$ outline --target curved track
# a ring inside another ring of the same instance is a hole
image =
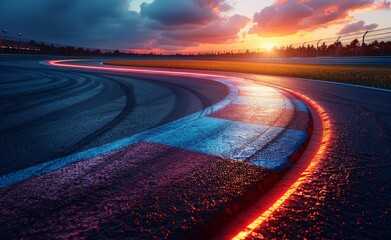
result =
[[[284,204],[274,212],[271,219],[267,219],[262,225],[251,233],[247,238],[302,238],[347,238],[351,237],[368,238],[387,238],[391,236],[389,225],[391,221],[391,198],[390,158],[391,148],[391,91],[343,84],[283,77],[258,76],[251,74],[229,73],[201,71],[206,74],[216,74],[252,80],[286,88],[305,95],[314,100],[327,112],[333,127],[333,136],[329,143],[330,147],[325,153],[325,158],[311,174],[306,175],[303,183]],[[253,214],[245,215],[230,226],[229,234],[224,237],[231,236],[246,227],[243,222],[248,223],[248,217]]]
[[[247,74],[206,72],[202,74],[216,74],[253,80],[287,88],[306,95],[317,102],[328,114],[334,130],[332,139],[328,143],[329,147],[322,162],[302,179],[303,183],[296,190],[261,226],[255,227],[247,237],[252,238],[262,237],[271,238],[341,238],[356,237],[373,238],[377,237],[384,238],[391,236],[388,226],[391,221],[390,214],[390,205],[391,181],[389,173],[390,169],[391,137],[391,92],[353,86],[289,78],[260,76]],[[197,161],[187,160],[194,165],[210,161],[212,165],[207,165],[210,170],[207,175],[197,170],[182,182],[181,189],[189,191],[172,197],[175,198],[187,196],[180,200],[190,204],[192,199],[185,194],[201,194],[190,190],[195,186],[202,187],[204,183],[197,180],[220,172],[224,165],[224,174],[214,176],[205,186],[221,181],[223,187],[231,186],[233,191],[242,191],[246,186],[246,173],[259,178],[262,172],[246,165],[237,165],[233,162],[229,172],[225,167],[223,159],[203,161],[203,156],[196,156]],[[251,209],[223,231],[226,237],[239,232],[254,215],[249,213],[255,209]],[[175,206],[155,206],[152,200],[141,202],[137,197],[135,203],[138,208],[168,209],[176,212]],[[190,208],[194,217],[201,215],[200,206],[216,206],[209,202],[199,202]],[[196,93],[190,91],[198,102],[198,110],[211,103]],[[146,151],[149,147],[142,144],[130,150],[140,154],[154,154]],[[170,153],[174,149],[168,147],[160,157],[171,164]],[[204,187],[208,200],[216,197],[215,193]],[[137,217],[125,220],[137,222],[141,220],[135,211],[130,214]],[[158,189],[161,183],[150,182],[149,188]],[[152,170],[160,171],[162,166],[152,165]],[[163,174],[161,179],[179,180]],[[128,233],[134,230],[131,226],[123,226]],[[84,208],[88,208],[89,200],[83,199]],[[111,209],[105,209],[103,213],[110,217]],[[72,202],[60,201],[61,204],[74,206]],[[138,166],[132,171],[143,171],[143,166]],[[118,222],[107,222],[108,226],[117,226]],[[206,229],[193,229],[190,233],[201,232]],[[98,231],[101,236],[111,236],[103,231]],[[232,184],[228,179],[242,179]],[[186,159],[188,152],[182,152],[182,158]],[[79,172],[88,166],[79,165]],[[110,157],[110,164],[114,164],[116,160]],[[44,222],[38,222],[36,227],[40,228]],[[63,188],[64,194],[73,194]],[[119,188],[113,190],[116,194],[122,190]],[[96,231],[90,228],[84,236],[89,236],[88,231]],[[45,217],[58,213],[46,213]],[[116,179],[115,183],[122,183],[120,179]],[[40,236],[51,236],[44,232]],[[184,168],[180,165],[174,165],[179,169]],[[103,164],[99,158],[96,164]],[[138,181],[145,180],[141,175]],[[139,236],[152,236],[145,233]],[[97,199],[105,200],[103,195]],[[104,189],[109,186],[97,186]],[[170,121],[174,118],[159,121]],[[171,188],[167,188],[169,191],[175,191]],[[165,115],[169,115],[169,109]]]

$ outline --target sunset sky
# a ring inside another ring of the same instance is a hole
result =
[[[22,33],[24,38],[89,47],[95,47],[111,49],[183,51],[200,51],[269,48],[275,46],[326,38],[356,32],[391,27],[391,10],[389,1],[359,0],[55,0],[36,0],[32,1],[18,0],[0,0],[0,28],[9,30],[7,36],[17,36],[18,32]]]

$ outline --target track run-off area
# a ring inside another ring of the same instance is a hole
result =
[[[377,122],[376,129],[384,134],[368,133],[366,141],[381,140],[385,144],[372,151],[390,150],[386,105],[390,103],[390,91],[296,79],[233,73],[121,67],[102,65],[102,60],[49,60],[33,66],[44,77],[30,73],[33,77],[2,82],[2,138],[3,152],[7,153],[1,163],[0,190],[2,236],[11,238],[27,236],[98,237],[133,236],[137,238],[225,238],[280,237],[285,226],[287,236],[318,236],[319,231],[308,232],[307,223],[317,218],[302,214],[309,219],[295,235],[283,221],[289,221],[288,207],[312,203],[304,198],[317,201],[309,207],[317,213],[316,207],[324,207],[331,191],[328,183],[313,179],[319,175],[330,179],[330,158],[338,160],[347,158],[338,148],[361,149],[355,144],[354,133],[342,134],[353,126],[340,125],[364,121],[349,115],[349,108],[341,109],[344,97],[356,99],[359,95],[348,90],[354,89],[372,97],[360,99],[374,109],[360,109],[359,114]],[[45,135],[53,139],[60,132],[64,132],[63,143],[55,143],[46,149],[19,150],[26,144],[51,145],[50,140],[45,143]],[[99,97],[111,99],[102,103],[92,95],[108,91],[114,89],[109,95]],[[18,146],[16,142],[27,134],[33,134]],[[329,98],[333,94],[341,96],[341,92],[349,93],[341,98]],[[76,93],[61,92],[64,85]],[[339,232],[329,230],[328,234],[340,237]],[[58,72],[75,75],[60,78]],[[378,198],[386,196],[388,184]],[[75,77],[80,80],[69,85],[69,80]],[[339,178],[331,172],[331,182]],[[372,154],[368,161],[382,156]],[[27,96],[29,101],[16,101]],[[112,93],[123,91],[126,96]],[[46,71],[54,71],[52,78]],[[319,214],[326,219],[331,216]],[[138,92],[145,86],[144,93]],[[89,106],[96,111],[88,111]],[[346,142],[345,137],[353,140]]]

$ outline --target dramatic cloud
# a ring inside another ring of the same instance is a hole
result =
[[[36,0],[32,1],[14,0],[0,0],[0,7],[1,11],[0,18],[0,28],[8,28],[8,37],[16,36],[18,32],[22,33],[24,38],[71,45],[103,48],[142,49],[179,49],[196,46],[202,43],[222,43],[235,41],[239,32],[248,23],[249,19],[241,16],[227,16],[232,7],[227,0],[155,0],[148,4],[146,3],[141,4],[139,12],[129,10],[130,0],[55,0]]]
[[[358,21],[358,22],[347,24],[337,33],[341,35],[363,31],[367,31],[375,29],[378,27],[378,24],[373,24],[367,25],[366,26],[364,21]]]
[[[212,43],[210,44],[225,43],[232,42],[237,40],[239,31],[250,22],[250,19],[246,17],[238,15],[235,15],[230,18],[218,21],[199,29],[192,30],[172,31],[163,32],[162,36],[173,40],[177,40],[186,42]]]
[[[376,3],[373,4],[372,10],[390,10],[391,8],[391,3],[389,1],[383,0],[383,1]]]
[[[234,14],[234,3],[242,0],[149,0],[138,8],[133,5],[143,1],[127,0],[30,0],[0,0],[0,28],[8,29],[8,37],[17,36],[18,31],[23,34],[23,38],[69,45],[113,49],[161,49],[178,50],[203,44],[222,44],[242,41],[247,29],[251,28],[249,33],[254,33],[265,37],[290,35],[302,31],[308,31],[334,24],[346,24],[352,21],[352,12],[366,10],[372,11],[391,8],[388,0],[379,1],[365,0],[275,0],[274,4],[263,9],[255,14],[252,23],[250,18]],[[346,25],[341,32],[371,29],[378,27],[373,24],[369,25],[359,22]],[[133,9],[139,9],[139,11],[129,11],[131,1]]]
[[[157,34],[153,32],[145,30],[141,18],[137,12],[128,11],[128,2],[125,0],[111,0],[109,5],[106,0],[94,0],[93,3],[89,0],[36,0],[32,1],[12,0],[2,0],[0,3],[1,12],[0,17],[1,28],[8,28],[8,36],[15,36],[18,32],[22,33],[24,38],[39,40],[50,42],[96,47],[117,48],[123,48],[129,46],[141,47]]]
[[[154,43],[160,48],[169,49],[181,47],[197,46],[202,43],[219,44],[237,41],[239,32],[250,22],[250,19],[244,16],[236,15],[230,17],[224,16],[232,7],[224,0],[155,0],[151,3],[146,3],[142,4],[140,14],[144,18],[147,28],[160,32],[159,38]]]
[[[278,36],[289,35],[295,33],[302,28],[302,23],[303,19],[307,18],[313,15],[313,9],[306,5],[295,1],[288,1],[284,3],[277,3],[271,6],[265,8],[259,12],[255,13],[253,22],[254,21],[256,25],[251,29],[250,33],[256,33],[259,35],[268,37],[269,36]]]
[[[151,3],[144,3],[140,6],[141,10],[141,16],[145,16],[149,18],[157,21],[165,25],[172,25],[195,24],[205,24],[220,18],[220,12],[224,12],[230,9],[232,7],[224,1],[226,0],[186,0],[188,1],[180,0],[155,0]]]
[[[293,34],[303,30],[312,30],[318,28],[327,26],[331,24],[343,23],[351,19],[350,12],[366,9],[383,8],[389,4],[388,2],[376,3],[372,0],[357,0],[353,1],[343,0],[276,0],[274,4],[265,8],[259,12],[255,13],[254,18],[254,25],[250,32],[265,37],[283,36]]]

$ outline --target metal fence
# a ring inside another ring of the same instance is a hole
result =
[[[369,31],[361,32],[322,39],[306,41],[285,45],[275,46],[272,50],[263,48],[220,51],[188,52],[183,52],[180,54],[187,55],[210,56],[230,56],[249,57],[253,56],[260,57],[311,57],[330,56],[334,57],[347,56],[391,56],[391,26],[390,28],[386,28]]]

